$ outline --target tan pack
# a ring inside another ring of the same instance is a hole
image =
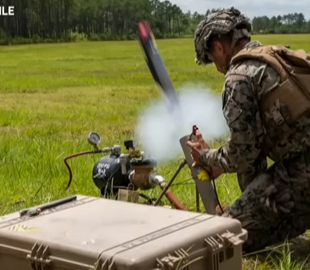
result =
[[[271,140],[278,137],[288,136],[290,130],[301,116],[308,114],[310,111],[310,54],[303,50],[292,50],[285,46],[262,46],[242,49],[231,61],[231,64],[236,64],[242,60],[251,59],[257,59],[269,64],[279,74],[281,81],[261,97],[260,101],[261,113],[266,129]],[[269,128],[271,118],[273,120],[277,128]]]
[[[6,270],[149,270],[242,270],[242,244],[247,238],[247,231],[242,228],[241,224],[238,220],[211,215],[152,206],[80,195],[76,195],[74,200],[39,212],[33,211],[36,215],[19,215],[25,211],[11,213],[5,216],[0,216],[0,270]]]

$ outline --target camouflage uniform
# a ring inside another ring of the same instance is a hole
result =
[[[265,131],[262,121],[258,104],[261,96],[269,90],[280,79],[276,71],[266,64],[257,60],[246,60],[230,68],[226,75],[222,96],[223,102],[223,113],[230,130],[230,137],[226,144],[218,149],[207,150],[200,159],[204,164],[221,168],[228,173],[237,173],[240,187],[243,192],[241,196],[224,212],[223,217],[237,218],[248,232],[248,238],[243,247],[245,252],[252,252],[283,241],[288,238],[295,237],[303,233],[310,228],[310,184],[310,150],[310,118],[303,117],[296,125],[295,133],[288,138],[283,138],[281,143],[272,145],[268,150],[263,151]],[[267,169],[267,155],[275,162],[271,167]],[[260,46],[260,42],[249,42],[246,46]]]

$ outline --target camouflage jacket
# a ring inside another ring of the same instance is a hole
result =
[[[226,75],[222,95],[223,113],[230,131],[230,136],[225,145],[217,149],[207,150],[201,157],[201,162],[206,165],[222,168],[226,172],[231,173],[248,174],[253,175],[267,168],[267,163],[266,159],[267,155],[273,160],[284,159],[288,159],[296,153],[302,151],[299,141],[302,137],[303,145],[310,145],[310,119],[304,118],[300,120],[303,128],[297,126],[295,134],[290,139],[290,141],[282,141],[281,143],[273,145],[268,151],[268,153],[262,151],[264,137],[265,133],[263,124],[261,120],[258,101],[263,94],[277,82],[280,80],[279,76],[276,71],[265,63],[257,60],[245,60],[238,64],[230,67]],[[252,41],[246,46],[258,46],[263,44],[256,41]]]

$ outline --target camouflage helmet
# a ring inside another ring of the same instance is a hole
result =
[[[203,20],[199,23],[195,32],[194,37],[194,42],[196,54],[195,62],[200,65],[205,65],[209,64],[213,62],[208,55],[208,48],[207,46],[209,39],[215,35],[220,35],[230,33],[228,32],[233,31],[233,37],[231,49],[232,50],[239,39],[243,37],[247,37],[250,39],[251,24],[249,20],[238,10],[232,7],[233,8],[219,10],[211,13]]]

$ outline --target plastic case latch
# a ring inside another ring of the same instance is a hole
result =
[[[28,255],[26,257],[28,261],[29,259],[32,269],[37,270],[42,270],[47,269],[51,262],[51,260],[49,257],[49,247],[41,244],[35,243],[35,244],[32,248],[30,254],[26,254]]]
[[[229,243],[235,246],[242,245],[244,242],[240,237],[239,235],[235,235],[235,234],[228,231],[227,232],[221,235],[221,237],[227,242],[225,243]]]
[[[168,255],[160,259],[157,259],[157,268],[161,270],[167,270],[184,269],[189,263],[190,265],[189,258],[189,253],[183,249],[177,249],[179,250],[175,251],[175,255],[168,254]]]

